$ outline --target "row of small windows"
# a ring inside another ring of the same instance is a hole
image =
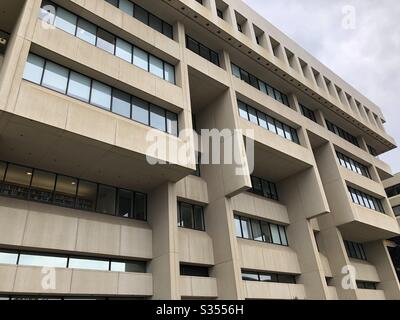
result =
[[[120,9],[129,15],[133,17],[157,31],[163,34],[169,38],[173,40],[173,27],[168,23],[157,17],[146,10],[142,7],[128,0],[107,0],[105,1]]]
[[[122,272],[146,273],[146,262],[140,261],[123,261],[112,259],[105,259],[89,257],[82,257],[58,255],[29,253],[25,252],[5,251],[0,251],[0,264],[31,266],[41,267],[58,268],[78,269]]]
[[[400,184],[390,187],[386,188],[386,192],[388,197],[391,198],[389,197],[394,197],[398,195],[400,195]]]
[[[95,183],[80,179],[24,166],[4,162],[0,162],[0,195],[5,196],[19,198],[63,207],[95,212],[122,217],[143,220],[147,220],[147,198],[146,194]]]
[[[317,123],[316,116],[315,117],[315,112],[307,107],[301,104],[300,103],[300,107],[303,115],[304,116],[316,123]]]
[[[182,202],[178,202],[178,226],[184,228],[196,230],[201,231],[205,231],[204,210],[202,206],[195,205],[187,203]]]
[[[56,27],[69,33],[128,62],[169,82],[175,84],[175,67],[172,65],[137,47],[126,41],[121,39],[80,17],[64,9],[49,2],[43,2],[40,16],[48,22],[52,22]],[[50,19],[46,16],[50,13],[46,9],[50,3],[56,9],[55,18]]]
[[[252,185],[252,189],[250,189],[250,191],[258,195],[274,200],[278,201],[279,199],[276,184],[272,182],[270,182],[264,179],[253,176],[251,176]]]
[[[112,112],[151,127],[176,136],[178,135],[178,115],[131,95],[69,69],[30,53],[26,65],[24,73],[24,79],[82,101]]]
[[[300,144],[297,132],[295,129],[287,125],[248,105],[238,100],[239,113],[241,117],[253,123],[278,135],[295,143]]]
[[[348,257],[356,259],[361,260],[367,261],[367,256],[366,256],[363,244],[354,242],[348,241],[345,240],[344,242]]]
[[[360,147],[357,138],[346,131],[327,120],[326,121],[326,122],[328,130],[339,136],[349,142],[358,147]]]
[[[378,212],[385,213],[383,206],[380,200],[365,193],[350,187],[348,187],[353,202],[357,204],[372,210],[374,210]]]
[[[292,284],[296,284],[296,276],[294,275],[288,274],[260,272],[254,272],[250,271],[242,270],[242,280],[247,281],[268,282],[279,283]]]
[[[209,61],[218,66],[220,66],[219,57],[218,53],[210,49],[204,45],[195,40],[191,37],[187,35],[186,36],[186,47],[193,52],[199,55],[205,59]]]
[[[183,276],[202,277],[209,277],[209,267],[201,266],[190,265],[184,264],[180,264],[180,275]]]
[[[249,84],[258,90],[259,90],[268,95],[272,98],[289,107],[290,107],[289,101],[287,95],[272,87],[263,81],[258,79],[253,75],[242,69],[236,65],[232,63],[231,65],[232,69],[232,72],[234,76]]]
[[[337,151],[336,153],[339,160],[340,165],[359,174],[371,179],[371,177],[368,168],[360,163],[341,153]]]
[[[235,224],[236,236],[240,238],[257,241],[275,244],[279,245],[288,246],[288,243],[285,226],[275,224],[264,221],[249,218],[237,215],[234,216]]]

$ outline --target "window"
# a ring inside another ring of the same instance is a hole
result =
[[[345,240],[344,242],[346,250],[348,257],[356,259],[361,260],[367,261],[367,259],[364,248],[363,244],[354,242],[348,241]]]
[[[30,186],[33,173],[33,170],[30,168],[9,164],[7,168],[6,176],[1,189],[1,194],[4,195],[21,198],[27,198],[28,196]]]
[[[69,71],[65,68],[53,63],[49,61],[46,61],[45,69],[43,78],[42,83],[43,86],[61,93],[66,93],[68,78]]]
[[[151,14],[149,16],[149,26],[155,30],[161,33],[162,33],[162,24],[163,26],[162,20],[155,16]]]
[[[134,195],[132,191],[119,189],[118,194],[118,206],[117,215],[124,217],[132,217],[133,211],[133,203],[134,199],[133,197]]]
[[[297,134],[297,130],[269,116],[238,100],[239,115],[255,124],[260,126],[276,134],[297,144],[300,144],[299,139]]]
[[[108,32],[85,20],[54,4],[50,4],[57,8],[57,17],[54,26],[66,31],[75,36],[112,54],[149,72],[175,85],[175,67],[144,51],[130,43]],[[153,27],[161,30],[166,26],[161,20],[150,14],[150,20]],[[133,3],[127,0],[121,1],[120,5],[128,11],[133,10]],[[135,47],[136,56],[133,61],[133,51]],[[46,5],[46,2],[42,2],[42,7]],[[36,78],[36,83],[41,83]],[[149,69],[149,58],[151,63]],[[118,6],[118,1],[114,4]],[[46,19],[47,22],[52,23]]]
[[[77,28],[77,32],[76,36],[81,39],[93,45],[97,44],[96,43],[97,26],[81,18],[79,18]]]
[[[296,276],[291,274],[276,273],[256,272],[244,270],[242,270],[242,280],[245,281],[271,282],[279,283],[296,284]]]
[[[97,184],[93,183],[87,181],[81,180],[79,182],[76,207],[78,209],[89,211],[95,211],[97,198]]]
[[[147,218],[147,198],[146,194],[139,193],[135,193],[134,210],[134,215],[135,219],[142,220],[146,220]]]
[[[378,153],[376,149],[369,145],[367,145],[369,153],[373,156],[376,157],[378,156]]]
[[[399,184],[397,185],[396,185],[386,188],[386,190],[385,190],[387,194],[387,195],[389,198],[394,197],[400,194],[400,184]]]
[[[132,58],[133,46],[129,43],[119,38],[117,38],[116,41],[116,53],[115,51],[116,56],[130,63],[132,63]]]
[[[400,215],[400,206],[395,206],[394,208],[393,206],[393,211],[396,217],[399,217]]]
[[[116,189],[112,187],[109,187],[104,185],[100,185],[98,189],[97,209],[97,212],[111,215],[115,214],[115,210],[116,202],[115,204],[116,196]]]
[[[76,269],[93,270],[108,271],[109,269],[109,261],[105,260],[84,259],[80,258],[70,258],[69,261],[68,267],[71,269]]]
[[[218,9],[217,10],[217,16],[222,19],[224,19],[224,15],[222,10]]]
[[[275,184],[266,180],[253,176],[251,176],[252,183],[252,187],[251,191],[254,193],[267,198],[275,200],[279,200],[278,199],[277,189]]]
[[[111,87],[97,81],[93,81],[92,85],[91,98],[91,104],[93,104],[99,107],[107,110],[111,110],[111,91],[112,91]]]
[[[112,106],[112,110],[113,112],[125,117],[130,118],[131,116],[131,99],[130,95],[127,94],[118,90],[113,90]]]
[[[26,80],[33,82],[37,84],[41,84],[42,77],[44,68],[45,60],[35,55],[29,54],[25,68],[23,78]]]
[[[85,102],[89,102],[90,96],[91,82],[90,78],[89,78],[78,73],[71,71],[70,75],[67,94],[68,95],[74,98],[79,99]]]
[[[219,66],[219,54],[212,50],[190,37],[190,36],[186,35],[186,45],[188,49],[197,54],[216,65]]]
[[[48,61],[46,61],[30,53],[28,60],[25,73],[26,80],[39,81],[38,84],[41,84],[37,70],[37,64],[44,64],[46,70],[44,74],[42,86],[46,86],[75,98],[120,115],[153,127],[173,135],[178,136],[178,118],[177,114],[166,110],[158,106],[152,105],[150,118],[149,103],[102,83]],[[132,115],[131,112],[131,102],[132,104]]]
[[[362,281],[356,281],[357,287],[359,289],[376,290],[377,290],[376,283],[372,282]]]
[[[350,187],[348,187],[349,192],[353,202],[356,204],[360,205],[369,209],[377,211],[383,213],[385,213],[383,206],[380,200],[365,193]]]
[[[119,0],[119,8],[127,14],[131,16],[133,16],[134,12],[134,7],[133,3],[127,0]]]
[[[202,277],[209,277],[209,268],[207,267],[198,266],[181,264],[180,267],[180,275],[183,276]]]
[[[360,147],[357,138],[339,127],[327,120],[326,121],[326,122],[328,130],[339,136],[349,142],[358,147]]]
[[[18,261],[18,265],[31,266],[45,267],[58,268],[66,268],[67,266],[67,259],[68,258],[43,255],[24,254],[21,254]]]
[[[56,187],[54,197],[54,203],[61,206],[65,207],[74,208],[75,206],[76,197],[77,191],[78,179],[59,175],[57,177]]]
[[[111,266],[110,271],[119,272],[123,272],[142,273],[146,273],[146,264],[147,263],[138,261],[134,262],[121,262],[111,261]]]
[[[56,175],[52,173],[47,172],[38,170],[34,170],[34,173],[32,179],[29,196],[30,200],[48,203],[51,203],[53,199],[52,200],[53,192],[55,187],[55,183]]]
[[[77,16],[67,11],[62,8],[58,7],[57,10],[55,21],[55,26],[60,29],[65,31],[70,34],[75,35],[77,23]]]
[[[340,165],[347,168],[348,169],[353,171],[366,177],[371,179],[370,173],[368,168],[360,163],[352,159],[337,151],[336,153],[339,161]]]
[[[301,110],[303,115],[314,122],[317,123],[316,116],[315,117],[315,112],[312,110],[308,108],[301,104],[300,103]]]
[[[178,226],[181,227],[201,231],[205,231],[204,216],[204,211],[203,207],[182,202],[178,202]]]
[[[232,63],[231,66],[233,75],[257,89],[267,94],[272,98],[289,107],[290,107],[289,101],[287,95],[272,87],[267,84],[263,81]]]
[[[18,260],[18,254],[9,252],[1,252],[0,250],[0,264],[16,264]]]
[[[236,237],[251,240],[260,241],[279,245],[288,246],[288,242],[286,233],[286,229],[283,225],[278,225],[255,219],[243,217],[235,214],[234,219],[235,223],[235,227]]]

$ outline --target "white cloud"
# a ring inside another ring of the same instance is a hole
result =
[[[299,1],[295,0],[243,0],[250,6],[303,47],[318,59],[371,100],[381,107],[387,120],[386,129],[400,143],[400,122],[398,102],[398,94],[400,87],[400,25],[399,21],[400,13],[400,2],[396,0],[338,0],[334,1],[306,0]],[[344,16],[342,8],[349,5],[354,6],[356,15],[356,25],[354,31],[341,27]],[[382,156],[392,167],[395,172],[400,171],[400,150],[396,149]]]

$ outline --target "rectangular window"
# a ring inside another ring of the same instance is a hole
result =
[[[136,192],[135,195],[134,207],[134,211],[135,219],[142,220],[146,220],[147,218],[147,196],[144,194]]]
[[[249,281],[270,282],[279,283],[296,284],[296,276],[291,274],[277,273],[272,273],[256,272],[244,270],[242,270],[242,280],[245,281]]]
[[[241,229],[242,227],[243,238],[248,239],[253,239],[251,227],[251,223],[249,218],[247,218],[241,217]]]
[[[107,110],[111,110],[111,93],[112,91],[111,87],[97,81],[93,81],[92,85],[91,98],[91,99],[90,103]]]
[[[65,94],[66,92],[68,80],[69,71],[65,68],[51,62],[47,60],[45,67],[44,75],[43,78],[42,85],[48,88]]]
[[[117,38],[116,41],[116,53],[115,51],[116,56],[128,62],[128,63],[132,63],[132,56],[133,46],[129,43],[119,38]]]
[[[48,203],[52,203],[52,198],[55,185],[56,175],[52,173],[47,172],[38,170],[34,170],[31,185],[29,196],[30,200]]]
[[[142,262],[138,261],[134,262],[120,262],[112,261],[110,271],[119,272],[143,273],[146,273],[146,262]]]
[[[96,46],[112,54],[116,53],[115,52],[115,48],[116,40],[115,36],[106,31],[102,29],[98,29],[97,32],[97,39]]]
[[[162,33],[163,28],[163,24],[162,20],[155,16],[151,14],[149,16],[149,26],[155,30],[161,33]]]
[[[166,130],[166,117],[165,110],[161,108],[151,104],[150,109],[150,126],[157,129],[165,132]]]
[[[4,182],[2,186],[2,194],[9,196],[21,198],[27,198],[28,196],[30,186],[33,173],[32,169],[25,167],[9,164],[7,170]]]
[[[151,73],[161,78],[164,78],[164,74],[163,61],[151,55],[150,56],[150,73]]]
[[[234,216],[235,228],[236,237],[243,238],[243,236],[241,228],[241,224],[240,217],[236,215]]]
[[[146,125],[149,125],[149,104],[146,102],[138,98],[134,97],[132,97],[132,119]]]
[[[348,256],[355,259],[367,261],[367,259],[364,248],[363,244],[345,240],[344,242],[347,253]]]
[[[206,46],[202,44],[196,40],[186,35],[186,48],[197,54],[216,65],[219,66],[219,57],[218,53],[212,50]]]
[[[41,84],[45,61],[44,59],[35,55],[31,54],[29,54],[25,68],[23,78],[26,80],[33,82],[37,84]]]
[[[134,5],[131,1],[127,0],[119,0],[119,8],[127,14],[131,16],[133,16],[134,12]]]
[[[116,189],[112,187],[109,187],[104,185],[100,185],[98,188],[98,192],[97,205],[96,211],[100,213],[113,215],[115,214],[116,198]]]
[[[78,180],[75,178],[68,177],[66,176],[58,175],[56,185],[54,197],[54,203],[61,206],[65,207],[74,208],[76,199]]]
[[[79,183],[77,196],[76,207],[78,209],[89,211],[95,211],[96,206],[97,194],[97,185],[94,183],[82,180],[80,180]]]
[[[177,83],[176,82],[175,77],[175,70],[174,66],[168,63],[164,62],[164,79],[169,82],[173,84]]]
[[[336,153],[338,159],[341,166],[346,167],[346,168],[364,176],[371,179],[370,173],[368,168],[360,163],[341,153],[337,151]]]
[[[197,266],[181,264],[180,267],[180,275],[183,276],[202,277],[209,277],[209,268],[207,267]]]
[[[141,7],[137,5],[135,5],[134,16],[135,18],[144,23],[147,25],[149,24],[149,15],[147,11]]]
[[[167,111],[166,115],[167,125],[167,132],[175,136],[178,136],[178,122],[177,115],[168,111]]]
[[[9,252],[1,252],[0,250],[0,264],[8,264],[13,265],[17,263],[18,259],[18,254]]]
[[[117,215],[120,216],[128,218],[133,216],[133,207],[134,195],[132,191],[119,189],[118,194],[118,206]]]
[[[69,265],[68,267],[72,269],[95,270],[105,271],[109,271],[109,261],[105,260],[84,259],[78,258],[70,258],[69,261]]]
[[[316,117],[314,111],[308,108],[301,104],[300,103],[301,110],[303,115],[314,122],[318,123],[317,122]]]
[[[393,206],[393,211],[396,217],[399,217],[400,215],[400,206],[395,206],[394,208]]]
[[[125,93],[118,90],[113,90],[112,107],[112,111],[115,113],[125,117],[130,118],[131,116],[131,96]]]
[[[85,102],[89,102],[90,96],[91,84],[91,80],[87,77],[75,72],[71,71],[69,81],[67,95]]]
[[[201,231],[205,231],[204,218],[204,211],[203,207],[182,202],[178,202],[178,226],[181,227]]]
[[[77,22],[77,16],[67,11],[62,8],[58,7],[57,10],[55,21],[55,26],[60,29],[65,31],[70,34],[75,35]]]
[[[79,18],[78,23],[77,33],[77,37],[93,45],[97,44],[96,43],[97,31],[97,26],[81,18]]]
[[[328,130],[337,135],[356,146],[359,147],[358,139],[354,136],[327,120],[326,121],[326,122]]]
[[[133,62],[134,65],[147,71],[149,70],[149,60],[148,53],[136,47],[134,47]]]
[[[29,266],[48,267],[55,268],[66,268],[67,266],[67,258],[41,255],[27,254],[21,254],[19,258],[18,264],[20,265]]]
[[[369,209],[377,211],[383,213],[385,213],[381,200],[366,194],[360,191],[350,187],[348,187],[349,192],[354,203],[365,207]],[[355,199],[355,195],[357,195],[357,199]]]
[[[272,239],[272,243],[277,244],[281,244],[281,242],[279,230],[278,225],[272,224],[270,224],[271,235]]]
[[[252,192],[267,198],[274,200],[278,200],[277,189],[275,184],[266,180],[253,176],[251,176],[252,186],[251,192],[252,190]]]

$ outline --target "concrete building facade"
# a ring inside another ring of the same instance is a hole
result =
[[[0,296],[5,299],[18,297],[93,298],[210,299],[400,299],[400,286],[384,240],[399,235],[400,230],[381,181],[392,177],[390,167],[376,156],[396,147],[395,141],[384,130],[385,117],[379,108],[239,0],[53,0],[0,0],[0,31]],[[197,148],[193,135],[184,138],[179,134],[186,129],[242,130],[237,140],[233,135],[227,138],[243,156],[253,144],[254,160],[242,156],[240,166],[244,174],[237,175],[237,166],[226,164],[194,164],[198,154],[206,153],[202,146]],[[148,135],[190,150],[177,161],[175,152],[159,153],[153,149]],[[345,281],[349,270],[355,275],[356,285]],[[152,166],[149,159],[165,162]]]

